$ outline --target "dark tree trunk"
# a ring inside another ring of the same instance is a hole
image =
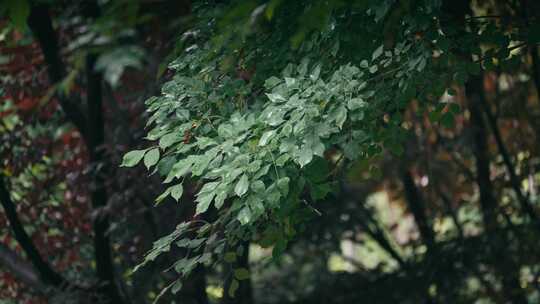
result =
[[[109,214],[106,210],[107,202],[108,198],[105,180],[109,170],[109,165],[104,155],[104,150],[105,138],[102,97],[102,74],[95,71],[94,67],[97,55],[89,54],[86,60],[87,96],[88,116],[88,134],[87,145],[89,153],[89,157],[91,165],[94,169],[90,193],[93,208],[96,215],[93,220],[94,240],[94,245],[97,273],[98,277],[103,285],[103,289],[106,294],[110,296],[110,303],[122,303],[123,301],[115,282],[114,267],[112,260],[110,244],[110,240],[107,232],[109,228]]]
[[[490,176],[490,163],[487,140],[488,136],[481,109],[481,104],[484,98],[483,89],[482,74],[479,76],[475,76],[466,83],[466,92],[473,134],[473,142],[472,146],[476,164],[477,181],[480,195],[480,204],[482,211],[483,219],[486,231],[493,238],[493,265],[502,281],[503,286],[502,290],[506,298],[513,303],[528,303],[525,295],[520,285],[520,276],[519,269],[514,266],[511,255],[506,255],[506,235],[501,236],[494,233],[498,226],[497,219],[497,212],[498,204],[494,194],[494,188]]]
[[[62,81],[66,74],[65,66],[60,56],[60,50],[56,33],[53,28],[47,5],[41,4],[32,7],[28,20],[28,25],[33,34],[38,42],[44,56],[48,74],[51,85],[56,85]],[[58,92],[57,97],[68,120],[73,123],[81,134],[83,138],[86,138],[86,119],[80,108],[81,104],[80,98],[73,96],[67,96]]]
[[[88,117],[85,117],[79,106],[62,94],[58,96],[60,103],[67,117],[78,129],[86,143],[91,163],[96,168],[101,168],[98,172],[94,172],[94,178],[90,190],[92,205],[98,216],[95,217],[93,225],[94,233],[94,245],[97,273],[101,286],[102,293],[106,296],[107,303],[124,303],[115,284],[114,275],[114,268],[112,260],[109,238],[106,233],[109,227],[108,213],[102,212],[107,203],[107,194],[105,186],[105,177],[107,165],[104,159],[103,147],[104,141],[104,123],[102,105],[102,75],[94,70],[96,54],[88,54],[86,62],[86,69]],[[49,79],[54,86],[61,81],[65,75],[65,67],[61,59],[57,36],[53,28],[47,5],[37,5],[32,7],[28,22],[30,28],[38,41],[44,55],[48,67]],[[95,17],[98,12],[96,5],[84,5],[88,17]]]

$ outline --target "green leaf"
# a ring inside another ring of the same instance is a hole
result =
[[[321,70],[321,66],[319,63],[313,70],[310,76],[310,78],[313,82],[314,81],[318,80],[320,75]]]
[[[264,192],[265,188],[265,186],[263,182],[259,180],[257,180],[251,183],[251,187],[252,191],[256,193],[260,193]]]
[[[338,40],[337,39],[334,45],[331,50],[332,57],[333,55],[335,58],[339,50],[340,46],[340,41]]]
[[[237,196],[241,197],[242,196],[247,192],[249,186],[249,182],[248,178],[246,174],[243,174],[242,176],[236,185],[234,190]]]
[[[322,183],[324,184],[319,184],[312,187],[310,193],[312,198],[316,201],[324,198],[332,191],[331,184],[329,183]]]
[[[180,199],[183,193],[183,186],[182,184],[178,184],[176,185],[171,187],[171,195],[177,202]]]
[[[239,282],[235,279],[233,279],[230,286],[228,291],[228,295],[232,298],[234,298],[236,292],[239,287]]]
[[[228,263],[232,263],[236,261],[237,257],[237,256],[235,252],[227,252],[224,256],[224,261]]]
[[[120,166],[123,167],[133,167],[139,163],[143,158],[147,150],[148,149],[143,149],[145,150],[135,150],[131,151],[124,155],[122,163]]]
[[[165,190],[162,194],[157,197],[155,203],[156,201],[156,205],[160,204],[166,197],[170,195],[171,191],[172,186],[171,188],[170,186],[169,188]]]
[[[179,161],[172,166],[172,168],[164,182],[165,183],[167,183],[171,181],[175,178],[179,178],[179,177],[183,176],[191,170],[193,162],[193,158],[188,158]]]
[[[204,149],[210,146],[216,145],[217,144],[216,141],[211,138],[207,137],[198,137],[197,140],[197,145],[200,149]]]
[[[174,294],[178,293],[181,289],[183,285],[181,280],[177,280],[173,285],[171,289],[171,292]]]
[[[266,114],[266,118],[265,121],[271,126],[277,126],[279,125],[284,121],[283,118],[285,111],[284,111],[279,108],[274,108]]]
[[[157,166],[159,174],[163,175],[164,176],[168,174],[172,169],[172,168],[176,162],[176,158],[171,156],[167,156],[167,157],[162,158],[159,162]]]
[[[283,177],[277,181],[277,186],[280,190],[283,195],[285,196],[288,194],[289,188],[289,184],[290,180],[289,177]]]
[[[267,96],[271,102],[278,103],[282,102],[286,100],[284,97],[279,94],[273,93],[274,94],[270,94],[266,93]]]
[[[271,186],[267,188],[264,198],[269,204],[271,206],[278,206],[278,205],[280,201],[281,194],[276,184],[272,184]]]
[[[247,207],[242,208],[239,213],[237,217],[241,224],[244,225],[248,224],[251,220],[252,215],[250,210],[249,207],[245,206]]]
[[[160,138],[159,142],[159,146],[160,148],[165,149],[178,142],[182,140],[182,139],[177,132],[174,132],[166,134]]]
[[[234,270],[234,275],[237,280],[239,280],[239,281],[248,279],[250,276],[250,275],[249,271],[245,268],[239,268]]]
[[[153,148],[146,153],[144,157],[144,162],[145,166],[149,169],[159,161],[160,153],[159,148]]]
[[[368,68],[369,66],[369,62],[366,60],[362,60],[360,63],[360,67],[364,68]]]
[[[228,124],[221,124],[218,128],[218,134],[220,137],[227,138],[231,138],[236,135],[233,129],[232,125]]]
[[[285,82],[287,86],[287,87],[291,87],[296,86],[294,85],[298,82],[297,81],[295,78],[285,77]]]
[[[341,129],[347,117],[347,111],[345,107],[344,106],[340,106],[335,112],[334,116],[333,118],[335,119],[337,126]]]
[[[300,151],[299,152],[298,158],[297,161],[300,166],[303,167],[309,163],[310,163],[313,157],[313,151],[310,149],[312,148],[305,145],[304,145]]]
[[[383,54],[384,46],[385,45],[383,45],[379,46],[373,53],[372,56],[372,60],[376,60],[378,58]]]
[[[280,83],[281,83],[281,80],[278,78],[274,76],[272,76],[265,81],[264,86],[265,88],[269,90],[273,88]],[[273,99],[269,97],[271,96],[267,96],[270,98],[271,101]]]
[[[283,253],[285,250],[287,246],[287,240],[284,238],[282,237],[278,239],[272,251],[272,257],[275,259],[279,258]]]
[[[198,202],[196,209],[196,214],[200,214],[206,212],[208,209],[215,195],[215,192],[209,192],[198,196],[196,201]]]
[[[354,110],[367,106],[367,103],[361,98],[353,98],[348,101],[348,107],[350,110]]]
[[[423,70],[425,67],[427,62],[426,58],[422,57],[416,68],[417,71],[419,72],[423,71]]]
[[[217,209],[220,209],[223,205],[228,195],[229,187],[227,184],[221,184],[216,190],[216,195],[214,204]]]
[[[216,155],[215,153],[211,153],[207,152],[207,153],[198,156],[194,158],[194,162],[191,169],[193,177],[194,176],[201,176],[206,168],[209,166],[211,160],[213,160]]]
[[[267,144],[271,138],[275,135],[276,131],[275,130],[271,130],[266,132],[261,136],[259,143],[259,146],[263,146],[267,145]]]
[[[316,183],[320,183],[326,180],[329,174],[330,170],[328,162],[325,158],[321,157],[316,157],[304,170],[304,174],[311,182]]]
[[[247,202],[250,209],[252,213],[252,217],[255,219],[257,218],[265,212],[265,207],[263,203],[263,198],[259,196],[253,196],[249,198],[248,198]]]
[[[144,59],[145,53],[142,48],[132,45],[130,46],[119,46],[108,49],[99,56],[94,68],[97,71],[103,72],[105,80],[114,88],[117,86],[125,69],[129,67],[136,68],[140,68]]]

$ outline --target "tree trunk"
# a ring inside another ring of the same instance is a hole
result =
[[[481,107],[484,98],[483,87],[482,74],[479,76],[475,76],[466,83],[466,93],[469,110],[471,114],[470,122],[474,133],[472,146],[474,155],[476,162],[477,180],[480,197],[480,204],[482,211],[484,224],[487,234],[492,237],[493,251],[493,265],[502,281],[502,290],[506,298],[513,303],[528,303],[527,299],[520,285],[520,275],[519,268],[512,262],[511,257],[505,254],[506,250],[506,236],[497,236],[494,232],[497,228],[497,210],[498,204],[494,194],[494,188],[490,176],[490,163],[487,140],[488,136],[482,114]]]

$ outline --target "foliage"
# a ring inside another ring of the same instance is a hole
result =
[[[168,194],[179,200],[183,184],[196,180],[200,186],[196,196],[196,220],[182,224],[171,234],[159,240],[144,260],[144,264],[174,246],[191,248],[190,256],[178,261],[175,268],[180,275],[190,273],[197,263],[208,263],[211,255],[221,258],[245,240],[252,240],[266,247],[273,246],[274,257],[278,257],[295,236],[306,229],[306,220],[316,214],[316,203],[335,190],[341,172],[356,163],[361,163],[376,176],[378,170],[375,161],[386,148],[398,156],[404,153],[403,143],[409,135],[402,114],[413,99],[418,101],[419,113],[427,111],[431,120],[447,128],[453,128],[455,114],[460,112],[459,106],[438,101],[440,96],[453,91],[450,87],[454,83],[463,85],[471,74],[476,76],[481,70],[513,65],[521,58],[512,55],[511,50],[523,47],[528,40],[519,29],[503,30],[493,22],[469,22],[477,31],[465,31],[459,23],[448,23],[438,1],[373,2],[305,1],[286,5],[277,0],[259,4],[244,1],[211,9],[211,5],[199,4],[199,22],[185,35],[193,35],[182,54],[168,66],[176,75],[162,87],[161,96],[148,99],[146,105],[150,113],[148,139],[157,143],[151,150],[132,151],[125,156],[123,166],[133,166],[143,159],[146,166],[163,177],[165,184],[171,185],[155,202],[160,203]],[[357,33],[351,23],[366,31],[378,31],[370,41]],[[191,230],[196,230],[195,239],[176,241]],[[302,16],[290,26],[291,16]],[[360,42],[361,49],[351,46]]]

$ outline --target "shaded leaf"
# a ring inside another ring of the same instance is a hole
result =
[[[122,163],[120,166],[123,167],[132,167],[138,164],[143,158],[147,150],[148,149],[143,149],[145,150],[134,150],[129,152],[124,155]]]
[[[241,197],[242,196],[247,192],[249,186],[249,182],[248,178],[246,174],[244,174],[240,179],[236,185],[234,190],[237,196]]]
[[[234,275],[237,280],[239,280],[239,281],[248,279],[250,276],[250,275],[249,271],[245,268],[239,268],[234,270]]]
[[[244,225],[248,224],[251,220],[251,216],[252,216],[251,212],[249,209],[249,207],[245,207],[241,209],[237,217],[241,224]]]
[[[239,282],[235,279],[233,279],[229,287],[228,294],[231,298],[234,298],[237,290],[239,287]]]
[[[150,167],[154,165],[158,162],[160,155],[160,153],[159,148],[153,148],[146,153],[144,157],[144,163],[147,168],[150,169]]]
[[[171,196],[177,201],[180,199],[183,193],[183,186],[182,184],[178,184],[174,186],[173,186],[171,190]]]

